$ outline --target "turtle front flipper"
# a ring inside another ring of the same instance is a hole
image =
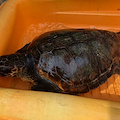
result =
[[[31,90],[38,91],[42,91],[51,92],[62,93],[62,90],[53,82],[42,76],[39,76],[37,79],[39,80],[35,83],[37,84],[32,86]]]

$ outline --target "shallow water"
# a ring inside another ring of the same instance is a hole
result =
[[[21,44],[24,45],[27,43],[31,42],[33,40],[35,40],[33,39],[40,35],[46,32],[51,31],[57,30],[60,29],[65,29],[69,28],[65,26],[61,23],[47,23],[47,22],[43,24],[42,23],[36,24],[31,24],[27,29],[24,34],[24,36],[22,40]]]

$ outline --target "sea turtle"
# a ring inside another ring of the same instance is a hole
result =
[[[0,76],[11,77],[19,77],[24,80],[29,81],[34,83],[31,89],[33,90],[40,91],[60,92],[63,93],[76,94],[85,93],[91,90],[96,88],[107,81],[107,80],[111,75],[116,73],[119,74],[120,72],[120,48],[119,50],[120,44],[119,38],[120,36],[120,32],[116,33],[104,30],[88,29],[66,29],[62,30],[58,30],[45,33],[34,39],[32,43],[27,44],[22,48],[13,54],[1,56],[0,59]],[[42,71],[45,74],[41,74]]]

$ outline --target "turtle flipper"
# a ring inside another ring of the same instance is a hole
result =
[[[54,92],[61,93],[62,91],[55,83],[42,76],[39,76],[38,80],[37,81],[35,86],[34,84],[31,88],[31,90],[38,91],[43,91],[50,92]]]

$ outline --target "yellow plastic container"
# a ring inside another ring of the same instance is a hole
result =
[[[37,36],[45,32],[58,29],[71,28],[91,28],[108,30],[116,32],[120,30],[120,1],[116,0],[110,0],[108,1],[102,0],[46,0],[8,0],[0,7],[0,55],[9,54],[13,53],[17,50],[22,47],[27,43],[33,40]],[[89,92],[85,94],[80,95],[85,97],[54,94],[48,93],[36,92],[23,91],[7,89],[0,89],[0,96],[3,97],[2,101],[6,101],[3,107],[4,108],[3,112],[0,112],[1,119],[5,120],[9,118],[11,120],[20,118],[20,120],[45,120],[53,120],[54,118],[63,120],[64,119],[68,119],[73,120],[72,118],[78,119],[83,118],[86,120],[90,120],[96,118],[95,114],[95,108],[96,110],[100,107],[98,103],[101,103],[103,108],[100,108],[99,114],[97,114],[99,117],[98,119],[102,119],[108,120],[112,118],[120,119],[120,104],[116,102],[120,102],[120,75],[115,75],[111,77],[110,76],[109,80],[98,88]],[[29,90],[31,85],[30,83],[21,81],[20,79],[10,78],[6,78],[0,77],[0,87],[9,88],[13,88],[25,90]],[[57,102],[59,98],[64,101],[61,103],[61,108],[58,109],[55,116],[50,111],[48,119],[46,113],[48,112],[41,101],[35,99],[35,95],[40,96],[38,95],[45,97],[43,98],[36,97],[38,98],[43,101],[49,99],[49,94],[54,99],[52,104],[48,104],[53,110]],[[19,99],[22,105],[20,111],[22,113],[22,108],[26,103],[26,113],[24,112],[20,117],[19,110],[15,112],[16,105],[15,100],[17,101]],[[37,114],[40,117],[36,117],[36,114],[33,114],[29,111],[33,110],[35,113],[34,106],[37,106],[37,103],[40,108],[42,105],[41,111],[44,115],[42,117]],[[111,101],[115,101],[116,103],[89,99],[83,97],[95,98],[107,100]],[[77,112],[77,116],[76,118],[74,113],[79,111],[78,110],[83,110],[85,112],[79,116]],[[24,94],[27,95],[27,92],[33,97],[25,97]],[[69,102],[70,99],[72,99],[71,104],[68,103],[68,105],[66,108],[67,101]],[[13,114],[6,116],[12,109]],[[85,108],[80,101],[84,101]],[[34,102],[33,108],[29,107]],[[105,115],[107,116],[104,118],[99,116]],[[0,101],[0,106],[2,105],[1,99]],[[88,104],[89,110],[86,109]],[[69,112],[70,109],[73,112]],[[8,95],[3,95],[3,93]],[[82,104],[82,109],[80,108]],[[16,96],[19,98],[14,97]],[[88,118],[87,113],[89,116]],[[56,96],[59,96],[58,98]]]

